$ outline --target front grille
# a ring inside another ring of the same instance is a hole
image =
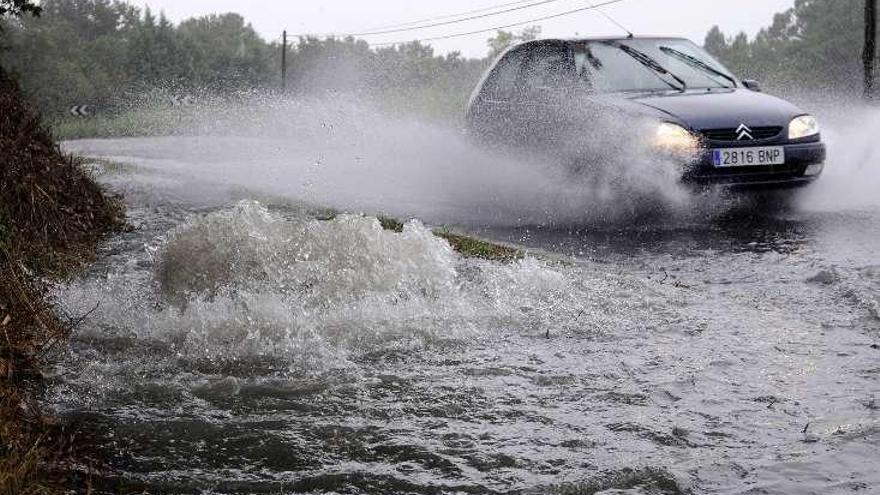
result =
[[[702,133],[708,140],[713,141],[737,142],[739,135],[736,128],[727,128],[725,129],[711,129],[703,130]],[[780,126],[773,126],[771,127],[758,127],[752,128],[750,133],[755,140],[764,140],[773,138],[779,135],[784,128]],[[746,138],[738,142],[747,142],[750,141]]]
[[[790,164],[753,166],[725,167],[713,168],[708,175],[717,176],[743,176],[750,175],[761,176],[793,174],[799,175],[802,173],[803,165]]]
[[[754,167],[731,167],[708,169],[697,169],[684,176],[684,181],[700,184],[737,184],[764,183],[776,181],[789,181],[803,179],[805,165],[784,164],[786,165],[778,165]]]

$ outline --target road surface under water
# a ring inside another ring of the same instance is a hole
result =
[[[527,226],[469,225],[482,235],[536,249],[527,259],[507,264],[462,258],[415,220],[401,233],[383,231],[373,216],[343,215],[328,221],[265,184],[237,188],[247,174],[262,174],[257,164],[234,180],[210,173],[228,139],[158,138],[67,143],[68,150],[121,162],[104,168],[100,180],[126,195],[133,231],[113,237],[85,278],[58,289],[59,302],[72,314],[90,314],[72,338],[53,379],[46,405],[84,430],[82,438],[109,466],[91,479],[96,493],[425,493],[781,494],[880,493],[880,258],[880,209],[866,205],[830,210],[764,208],[721,197],[708,214],[671,215],[651,213],[598,222]]]

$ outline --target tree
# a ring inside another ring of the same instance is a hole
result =
[[[802,90],[854,95],[862,93],[863,70],[862,61],[864,0],[796,0],[793,8],[775,15],[771,26],[761,30],[751,42],[742,34],[733,39],[727,38],[718,30],[712,30],[706,41],[707,47],[723,62],[740,75],[765,81],[772,90]],[[724,37],[723,45],[718,41]]]
[[[0,0],[0,16],[10,15],[15,16],[20,16],[27,13],[37,16],[39,16],[41,12],[41,7],[28,0]]]
[[[877,0],[865,0],[865,38],[863,58],[864,68],[864,91],[866,99],[873,99],[875,91],[875,72],[877,49],[876,45],[877,31]]]
[[[134,28],[140,23],[140,13],[136,8],[117,0],[41,0],[41,17],[25,17],[15,22],[8,22],[3,41],[10,48],[0,53],[0,64],[15,74],[29,98],[45,114],[65,112],[73,105],[94,105],[109,106],[119,99],[130,85],[131,80],[127,72],[127,58],[129,41]]]
[[[719,26],[714,25],[707,34],[704,43],[704,49],[716,57],[723,58],[726,53],[727,47],[727,41],[724,33],[720,30]]]
[[[134,77],[137,83],[149,85],[165,85],[182,80],[191,80],[191,57],[186,56],[191,52],[183,48],[180,38],[175,31],[173,24],[161,12],[158,21],[151,11],[147,6],[141,22],[135,26],[128,40],[127,66],[127,74]]]
[[[237,89],[254,87],[274,80],[277,69],[271,65],[271,57],[274,52],[256,32],[252,26],[242,16],[232,13],[219,15],[213,14],[183,21],[177,29],[177,34],[185,50],[192,58],[190,64],[192,72],[189,80],[196,85],[224,89]]]
[[[541,34],[541,26],[531,26],[523,29],[517,34],[508,31],[498,30],[495,35],[487,40],[490,49],[489,58],[492,59],[496,58],[505,50],[510,46],[517,43],[534,40]]]
[[[9,48],[0,51],[0,63],[17,77],[32,102],[46,115],[66,115],[72,105],[91,105],[103,114],[166,101],[169,92],[176,96],[195,93],[225,95],[275,86],[281,53],[279,44],[264,41],[244,18],[236,14],[218,14],[188,19],[176,25],[160,13],[136,7],[127,0],[39,0],[42,16],[0,20],[5,25],[0,42]],[[299,93],[335,91],[352,92],[408,112],[417,107],[438,116],[458,117],[488,61],[484,59],[467,59],[456,53],[440,56],[428,45],[416,42],[372,49],[366,41],[352,38],[301,38],[288,49],[289,87]],[[499,45],[536,38],[540,30],[533,28],[503,36]],[[4,6],[11,0],[0,0]]]

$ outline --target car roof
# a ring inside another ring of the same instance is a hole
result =
[[[522,42],[515,46],[521,46],[530,44],[551,43],[571,43],[597,41],[616,41],[639,40],[674,40],[689,41],[688,39],[680,36],[625,36],[621,35],[619,36],[606,36],[584,37],[549,38],[543,38]]]

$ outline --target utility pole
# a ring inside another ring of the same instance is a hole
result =
[[[285,29],[283,32],[282,54],[281,57],[281,84],[282,90],[286,90],[287,84],[287,32]]]
[[[871,101],[875,96],[875,91],[876,79],[875,74],[877,51],[877,0],[865,0],[865,41],[863,57],[864,65],[864,80],[865,98]]]

